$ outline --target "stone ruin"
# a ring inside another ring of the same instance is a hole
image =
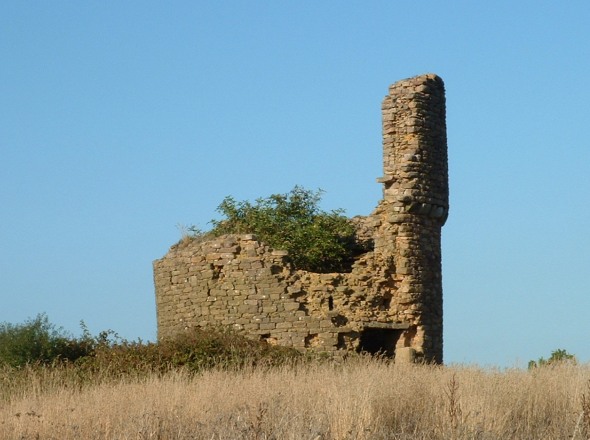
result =
[[[287,251],[271,248],[251,234],[222,236],[205,242],[185,240],[173,246],[163,258],[154,262],[154,272],[159,340],[172,337],[192,327],[229,327],[241,334],[271,343],[340,356],[353,352],[380,353],[403,362],[419,360],[427,362],[443,363],[443,312],[441,262],[441,229],[448,216],[448,180],[444,85],[441,78],[432,73],[396,82],[382,102],[383,144],[383,177],[376,180],[383,185],[383,198],[370,216],[354,218],[359,238],[370,244],[371,249],[357,258],[348,273],[315,273],[293,269]]]

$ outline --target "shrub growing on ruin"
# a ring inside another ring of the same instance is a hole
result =
[[[322,194],[322,190],[312,191],[296,186],[288,194],[274,194],[266,198],[259,198],[253,203],[246,201],[237,201],[228,195],[216,209],[224,218],[212,221],[214,235],[252,233],[272,247],[288,251],[292,262],[296,268],[321,273],[346,271],[353,259],[355,251],[355,228],[343,214],[343,210],[322,211],[319,206]]]

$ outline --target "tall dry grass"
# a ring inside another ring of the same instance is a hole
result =
[[[13,439],[311,439],[584,439],[590,434],[590,366],[566,364],[527,371],[515,370],[497,371],[471,367],[399,366],[369,359],[355,359],[341,364],[317,363],[267,368],[259,367],[232,371],[210,370],[194,375],[181,371],[135,378],[98,375],[90,380],[80,377],[75,368],[32,368],[0,372],[2,391],[0,395],[0,439]]]

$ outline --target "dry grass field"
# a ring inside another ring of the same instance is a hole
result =
[[[313,363],[267,368],[247,368],[233,371],[209,370],[196,374],[189,374],[181,370],[160,375],[112,377],[98,372],[93,378],[83,377],[74,367],[7,369],[0,372],[0,439],[278,439],[587,439],[590,434],[590,366],[567,364],[537,368],[531,371],[517,370],[495,371],[472,367],[400,366],[365,358],[349,360],[343,364]]]

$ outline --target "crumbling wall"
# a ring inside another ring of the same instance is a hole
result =
[[[321,351],[355,350],[359,348],[359,337],[365,328],[377,328],[406,331],[411,326],[404,321],[403,307],[396,307],[392,292],[387,287],[389,276],[380,264],[376,264],[373,253],[366,254],[354,264],[351,272],[323,274],[294,270],[285,251],[272,249],[257,240],[253,234],[240,235],[227,235],[202,243],[186,240],[174,246],[164,258],[154,262],[159,338],[168,338],[191,327],[223,326],[274,343],[303,349],[312,348]]]
[[[383,199],[370,216],[351,219],[357,228],[359,241],[367,251],[353,264],[350,273],[319,274],[293,269],[286,251],[272,249],[251,235],[228,235],[204,242],[185,240],[172,247],[165,257],[154,262],[159,339],[167,338],[192,327],[221,326],[230,327],[240,333],[272,343],[342,355],[350,351],[381,352],[397,358],[412,359],[415,355],[429,361],[442,362],[442,293],[440,231],[448,215],[448,189],[444,86],[439,76],[428,74],[398,82],[391,87],[383,102],[383,134],[384,176],[377,180],[383,184]]]

